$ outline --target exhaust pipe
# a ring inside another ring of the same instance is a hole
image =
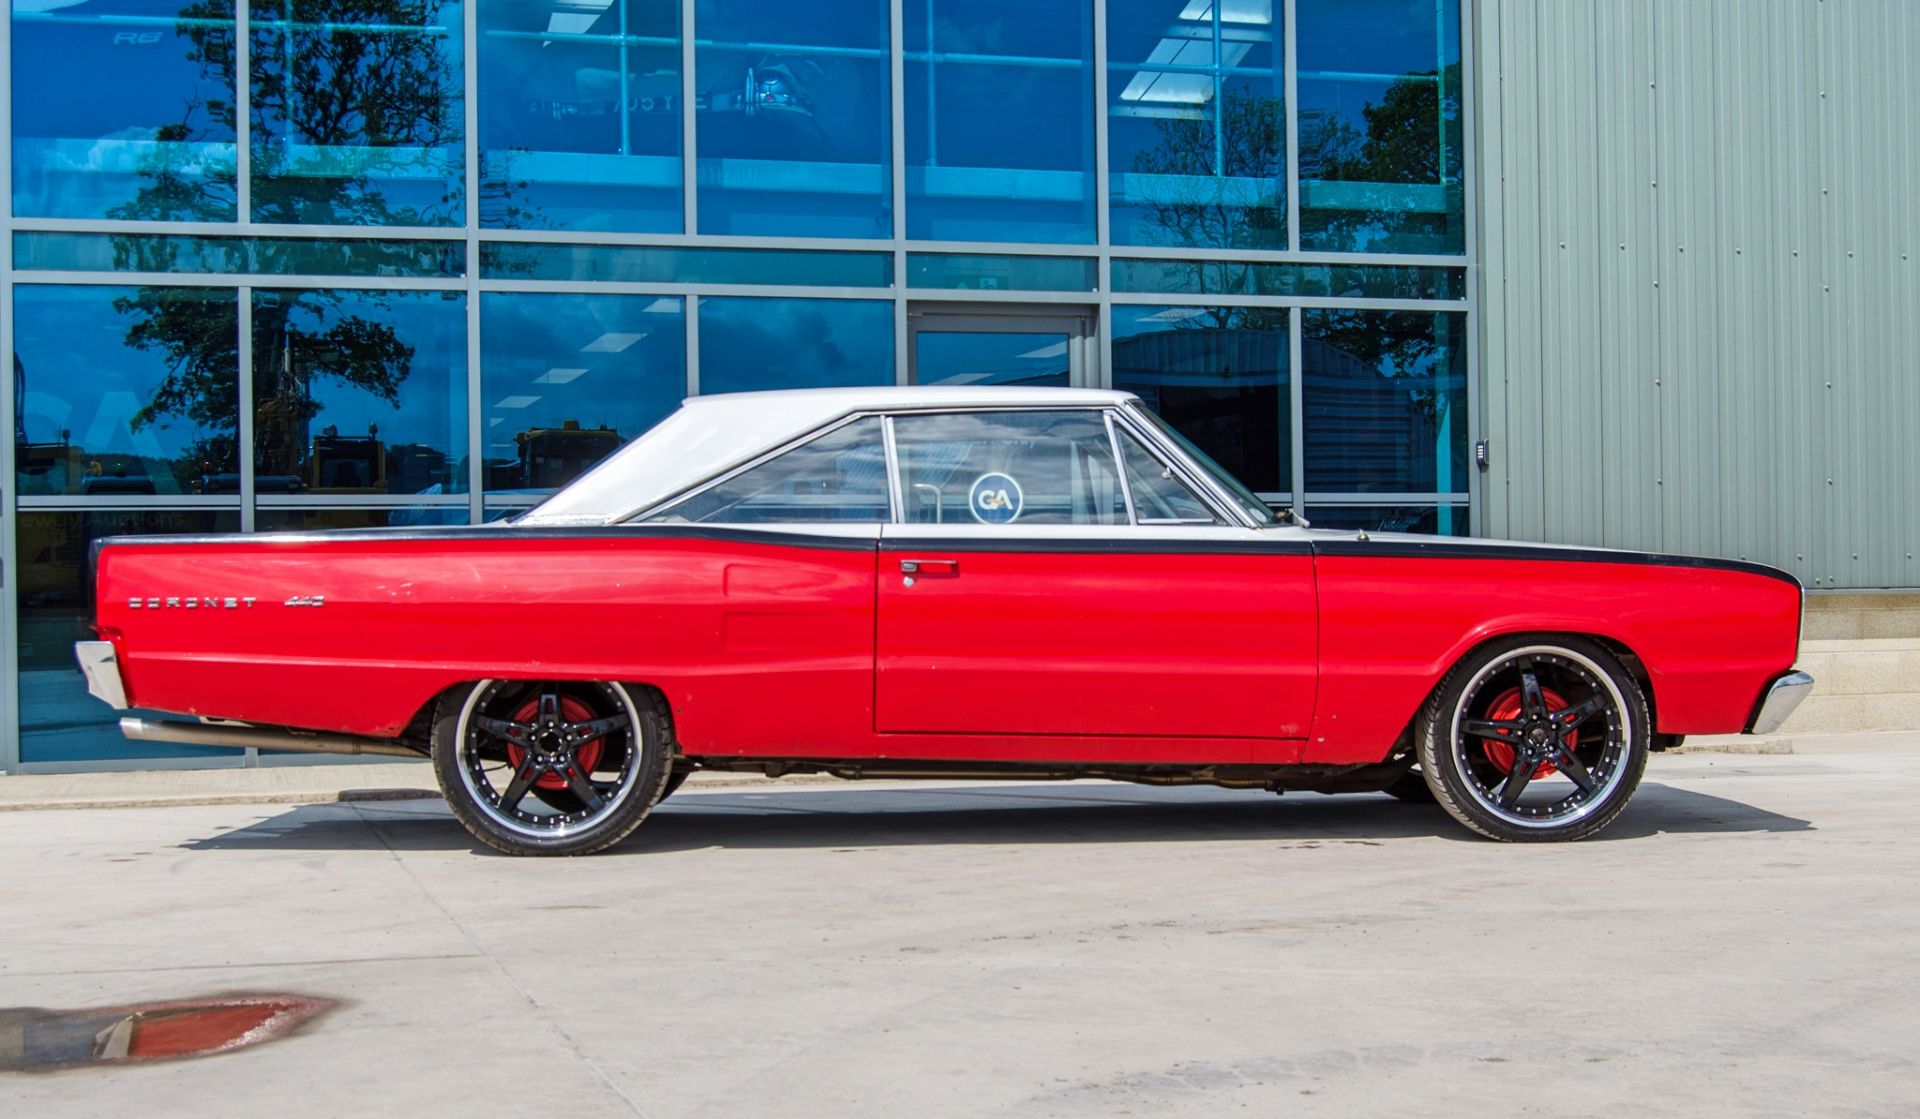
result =
[[[147,719],[127,717],[119,721],[121,733],[130,740],[178,743],[212,747],[253,748],[335,754],[387,756],[423,760],[426,755],[397,741],[332,733],[304,731],[285,727]]]

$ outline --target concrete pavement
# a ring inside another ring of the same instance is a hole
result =
[[[293,1038],[238,1053],[165,1065],[0,1076],[0,1113],[27,1115],[385,1114],[734,1116],[1379,1114],[1906,1115],[1920,1082],[1920,854],[1912,840],[1920,755],[1656,757],[1636,802],[1612,830],[1585,844],[1519,848],[1474,840],[1438,811],[1373,796],[1336,798],[1107,785],[862,785],[684,790],[615,853],[581,860],[517,860],[481,853],[435,801],[19,812],[0,816],[0,1006],[79,1007],[241,990],[338,997],[344,1005]]]
[[[290,804],[403,799],[438,796],[435,778],[426,762],[327,758],[324,764],[274,764],[251,768],[233,767],[148,771],[13,775],[0,777],[0,812],[43,809],[155,807],[206,804]],[[1920,731],[1832,734],[1696,736],[1687,740],[1683,753],[1780,754],[1824,755],[1833,754],[1920,753]],[[772,782],[754,775],[722,772],[695,772],[690,787],[789,787],[808,784],[845,785],[834,777],[798,775]]]
[[[27,774],[0,777],[0,812],[84,808],[130,808],[230,804],[294,804],[411,799],[441,796],[428,762],[402,761],[364,763],[283,765],[67,774]],[[694,788],[769,786],[775,783],[755,775],[720,772],[698,772],[688,779]],[[780,779],[779,785],[842,783],[837,778],[800,775]]]

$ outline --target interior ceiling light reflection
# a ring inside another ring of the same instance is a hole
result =
[[[581,348],[581,352],[592,353],[615,353],[622,352],[646,337],[646,333],[605,333]]]
[[[1210,67],[1214,66],[1212,25],[1216,0],[1189,0],[1176,25],[1150,52],[1144,66]],[[1122,101],[1204,105],[1213,98],[1215,76],[1204,73],[1171,73],[1144,69],[1134,75],[1120,95]],[[1272,23],[1272,0],[1221,0],[1221,21],[1222,25],[1270,27]],[[1220,68],[1236,67],[1251,51],[1255,43],[1241,36],[1228,37],[1222,32]]]
[[[555,5],[555,10],[550,16],[546,30],[551,33],[564,34],[583,34],[588,32],[597,21],[611,6],[613,0],[562,0]]]

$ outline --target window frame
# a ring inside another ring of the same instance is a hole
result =
[[[871,418],[880,418],[886,469],[888,519],[883,521],[699,522],[712,525],[743,525],[766,531],[779,531],[785,526],[829,527],[906,526],[898,449],[893,421],[900,416],[947,415],[1011,412],[1071,412],[1096,413],[1102,418],[1128,517],[1123,524],[1078,526],[1091,529],[1254,528],[1237,507],[1222,497],[1208,479],[1157,440],[1154,433],[1120,406],[1077,404],[1014,405],[960,406],[857,410],[732,465],[695,484],[618,518],[614,523],[625,525],[660,524],[649,518],[854,423]],[[1118,440],[1121,432],[1129,434],[1169,470],[1212,511],[1216,519],[1212,522],[1140,521]],[[997,530],[1016,526],[989,526]]]
[[[1173,463],[1169,462],[1151,443],[1128,430],[1121,431],[1109,415],[1109,430],[1128,503],[1131,524],[1141,527],[1221,527],[1233,523],[1213,509],[1205,491],[1183,479]],[[1208,520],[1184,519],[1143,519],[1134,503],[1129,468],[1124,446],[1119,442],[1122,437],[1128,438],[1151,459],[1161,465],[1173,479],[1213,513]]]
[[[896,518],[889,523],[897,525],[920,524],[925,522],[910,522],[905,519],[905,494],[900,486],[899,461],[893,435],[894,420],[901,416],[955,415],[1006,412],[1025,414],[1039,412],[1067,412],[1098,413],[1107,436],[1107,447],[1113,458],[1116,486],[1123,496],[1126,520],[1113,524],[1070,525],[1064,527],[1106,529],[1134,527],[1133,505],[1125,484],[1124,469],[1113,441],[1112,414],[1114,410],[1111,406],[1078,404],[1041,406],[1017,405],[967,407],[933,407],[913,409],[898,409],[885,414],[889,446],[890,479],[900,500]],[[1013,526],[988,525],[996,530]]]

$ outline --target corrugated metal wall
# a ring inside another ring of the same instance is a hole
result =
[[[1920,588],[1920,214],[1920,0],[1474,0],[1478,157],[1482,427],[1492,455],[1482,494],[1482,529],[1489,535],[1757,559],[1791,569],[1812,588]]]

